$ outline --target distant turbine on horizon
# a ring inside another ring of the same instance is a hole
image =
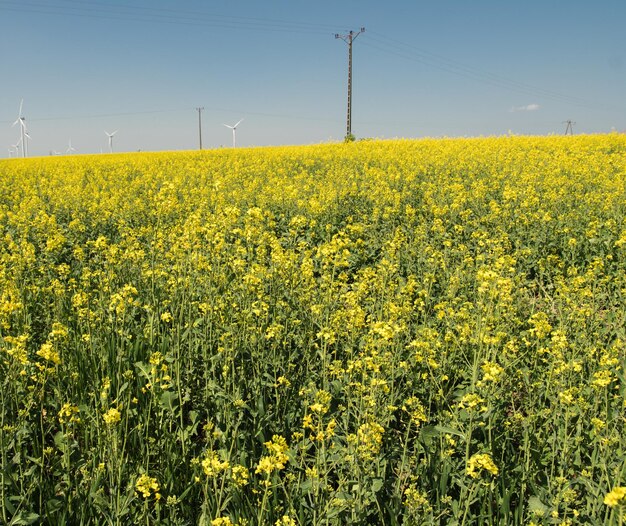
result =
[[[72,144],[71,139],[70,137],[68,144],[68,149],[67,147],[66,153],[71,154],[74,152],[76,152],[76,149],[72,147]]]
[[[236,130],[239,125],[244,119],[243,118],[235,124],[236,125],[230,126],[232,125],[222,124],[226,127],[231,129],[232,130],[233,138],[233,148],[237,147],[236,146]]]
[[[13,157],[13,154],[15,154],[15,157],[19,157],[19,150],[21,139],[14,144],[11,144],[8,150],[9,150],[9,157]]]
[[[20,103],[19,112],[16,121],[11,125],[14,126],[19,123],[20,125],[20,137],[19,142],[21,142],[22,148],[22,157],[26,157],[28,152],[27,143],[26,139],[32,139],[28,133],[26,128],[25,119],[22,114],[23,104],[23,98]]]
[[[22,141],[21,138],[14,144],[10,146],[15,150],[15,156],[18,157],[19,157],[19,151],[21,144]]]
[[[119,131],[117,130],[113,131],[115,132],[109,133],[105,130],[105,134],[107,135],[109,144],[110,153],[113,153],[113,145],[112,147],[113,140],[113,136]]]

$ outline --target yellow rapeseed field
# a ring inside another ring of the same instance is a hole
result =
[[[626,135],[373,141],[317,146],[17,159],[0,162],[0,524],[325,525],[577,525],[622,524],[626,501]]]

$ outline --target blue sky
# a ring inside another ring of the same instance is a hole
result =
[[[19,139],[18,127],[11,127],[23,98],[31,155],[48,155],[50,151],[66,151],[70,137],[78,153],[109,151],[104,130],[119,130],[112,143],[116,151],[188,149],[198,148],[198,106],[202,106],[203,147],[212,148],[231,145],[232,133],[222,125],[244,119],[237,131],[237,144],[243,146],[316,143],[341,139],[346,133],[347,45],[333,34],[367,28],[354,42],[353,133],[358,137],[405,137],[564,133],[567,119],[574,121],[574,133],[599,133],[626,129],[626,4],[623,0],[569,1],[442,0],[437,2],[352,0],[307,2],[296,0],[265,1],[73,0],[0,0],[0,45],[2,64],[0,83],[0,157],[8,157],[8,147]]]

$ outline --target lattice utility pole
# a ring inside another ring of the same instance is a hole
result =
[[[335,34],[335,38],[344,40],[348,45],[348,90],[347,113],[347,128],[346,139],[350,139],[352,136],[351,128],[352,112],[352,46],[353,42],[361,33],[365,32],[365,28],[361,27],[358,33],[351,30],[345,35]]]
[[[565,124],[567,124],[565,132],[565,135],[568,135],[568,131],[570,135],[573,135],[573,125],[576,124],[576,123],[570,120],[569,120],[562,122]]]
[[[204,109],[204,107],[197,107],[196,109],[198,112],[198,123],[199,129],[198,127],[199,133],[199,149],[202,150],[202,134],[201,117],[201,113]]]

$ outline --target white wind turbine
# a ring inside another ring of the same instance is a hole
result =
[[[22,140],[20,138],[15,144],[11,145],[12,149],[14,149],[15,155],[17,157],[19,157],[19,152]]]
[[[26,129],[25,119],[22,114],[23,102],[23,98],[20,103],[19,112],[18,116],[12,127],[19,123],[20,125],[20,139],[18,143],[19,145],[21,142],[22,150],[22,157],[26,157],[28,153],[27,143],[26,139],[30,139],[31,138]]]
[[[18,141],[14,144],[11,144],[8,150],[9,152],[9,157],[13,157],[15,154],[15,157],[19,157],[19,151],[20,141]]]
[[[113,136],[119,131],[117,130],[111,133],[108,133],[105,129],[105,134],[107,135],[109,144],[110,153],[113,153],[113,149],[112,145],[113,141]]]
[[[72,147],[72,145],[71,138],[70,138],[68,143],[68,147],[66,151],[67,154],[71,154],[77,151],[76,150],[76,149]]]
[[[231,129],[232,130],[233,138],[233,148],[237,147],[236,146],[236,130],[239,125],[244,119],[243,118],[235,124],[236,125],[230,126],[232,125],[222,124],[226,127]]]

